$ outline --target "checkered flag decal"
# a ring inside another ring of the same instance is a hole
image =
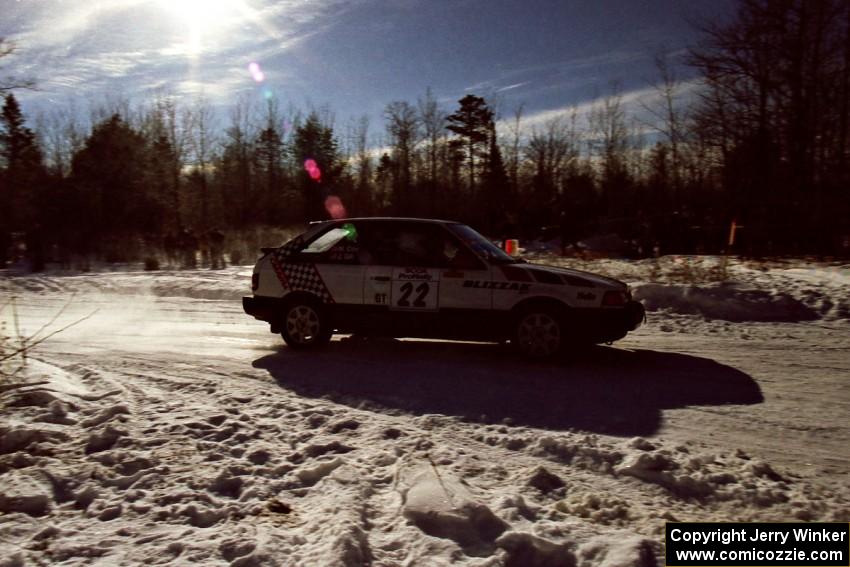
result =
[[[299,237],[276,250],[272,255],[271,262],[276,274],[284,289],[295,291],[307,291],[317,296],[325,303],[334,303],[333,298],[323,281],[315,265],[308,263],[292,263],[288,260],[299,250],[303,242]]]

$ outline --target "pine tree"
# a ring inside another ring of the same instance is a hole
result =
[[[483,98],[470,94],[459,100],[460,108],[454,113],[447,117],[448,124],[447,129],[458,135],[460,139],[455,143],[464,147],[468,171],[468,178],[470,193],[474,198],[475,192],[476,158],[486,150],[493,121],[493,113]]]
[[[271,224],[280,223],[286,211],[283,192],[283,173],[282,162],[284,151],[283,141],[274,124],[270,120],[265,129],[261,130],[255,143],[255,158],[257,162],[258,175],[262,177],[263,189],[263,221]]]
[[[485,221],[485,228],[490,232],[499,229],[505,220],[510,198],[510,181],[507,174],[504,162],[497,138],[495,124],[491,124],[487,156],[482,177],[484,191],[481,196],[484,200],[483,208],[487,213]]]
[[[81,195],[82,210],[73,212],[80,217],[80,226],[99,244],[118,236],[128,238],[134,234],[157,233],[161,231],[165,209],[156,195],[157,183],[155,178],[162,175],[161,168],[158,176],[154,161],[170,151],[166,143],[153,152],[143,135],[126,123],[119,115],[115,115],[95,126],[83,149],[75,154],[72,161],[72,181]]]
[[[317,112],[311,112],[303,124],[296,126],[293,143],[293,154],[297,164],[303,166],[297,178],[304,197],[306,220],[314,220],[327,217],[323,202],[330,194],[330,189],[343,169],[339,161],[337,146],[332,127],[323,124]]]
[[[0,212],[0,231],[24,231],[38,218],[34,207],[36,200],[36,192],[44,181],[44,171],[41,152],[33,132],[24,125],[25,121],[19,104],[12,93],[4,96],[4,104],[0,113]]]

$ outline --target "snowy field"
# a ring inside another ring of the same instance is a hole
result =
[[[798,260],[755,263],[709,257],[665,257],[658,260],[584,262],[540,255],[533,260],[588,269],[626,280],[650,311],[647,325],[612,346],[595,347],[567,361],[542,364],[523,362],[499,345],[429,341],[338,338],[317,354],[291,352],[265,325],[243,314],[239,298],[248,291],[251,267],[173,272],[131,271],[21,276],[5,273],[0,280],[3,332],[8,336],[46,334],[87,316],[92,316],[33,348],[22,371],[19,358],[4,362],[8,377],[0,386],[0,566],[35,565],[426,566],[455,565],[525,567],[661,565],[664,521],[850,520],[850,266]]]

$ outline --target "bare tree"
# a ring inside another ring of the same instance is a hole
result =
[[[12,76],[8,76],[4,78],[0,78],[0,95],[16,89],[31,89],[35,88],[35,81],[31,79],[20,78]],[[17,49],[16,45],[12,42],[0,36],[0,59],[11,56]]]
[[[361,214],[371,213],[371,180],[373,167],[368,145],[369,117],[363,114],[356,123],[353,130],[353,157],[356,181],[355,183],[354,210]]]
[[[517,193],[519,186],[519,168],[521,156],[521,143],[523,130],[521,122],[525,105],[521,104],[515,108],[512,122],[508,123],[507,128],[510,142],[506,149],[506,156],[508,175],[511,184],[512,192]]]
[[[445,138],[445,123],[447,114],[439,105],[430,88],[428,88],[424,97],[418,100],[419,118],[427,145],[428,181],[436,185],[439,154],[439,142]]]
[[[192,125],[193,115],[189,110],[180,108],[176,96],[170,94],[158,93],[154,101],[154,105],[148,120],[151,137],[156,145],[162,149],[158,157],[168,160],[164,168],[168,176],[168,194],[167,199],[174,214],[174,226],[179,229],[183,226],[183,217],[182,213],[183,201],[183,171],[189,152],[192,139]]]
[[[85,140],[86,134],[79,120],[73,98],[66,108],[55,108],[38,116],[36,129],[40,139],[40,144],[44,152],[47,166],[50,173],[59,178],[67,176],[70,172],[71,161],[74,154],[82,148]]]
[[[411,165],[414,150],[420,140],[419,129],[419,121],[416,110],[411,104],[405,101],[396,101],[388,104],[385,108],[384,115],[387,121],[386,128],[392,148],[392,158],[394,166],[394,189],[396,205],[404,209],[409,203],[411,197],[410,192],[412,184]]]
[[[238,191],[238,198],[234,199],[229,190],[229,185],[223,188],[226,192],[228,203],[235,205],[238,216],[238,221],[241,226],[245,226],[252,217],[252,212],[255,208],[252,204],[252,192],[251,141],[255,136],[255,129],[253,125],[253,119],[254,107],[247,97],[241,96],[231,110],[230,115],[230,123],[225,132],[226,139],[224,157],[233,168],[234,181]]]
[[[722,155],[724,187],[735,214],[750,219],[751,228],[758,224],[777,240],[815,243],[817,233],[826,236],[825,228],[850,212],[846,194],[848,142],[847,138],[850,85],[850,5],[844,0],[742,0],[732,22],[703,26],[704,40],[689,52],[689,63],[701,72],[705,84],[696,114],[696,131]],[[785,228],[791,223],[808,229],[792,233]]]
[[[430,87],[426,91],[424,98],[418,100],[419,119],[421,124],[426,145],[429,203],[429,212],[434,215],[437,201],[437,191],[439,183],[438,176],[438,169],[440,161],[441,147],[445,145],[445,128],[447,113],[440,107]]]
[[[201,225],[205,227],[209,226],[210,216],[210,201],[208,173],[212,159],[213,149],[216,139],[215,135],[216,127],[215,113],[208,99],[201,95],[194,102],[191,112],[191,130],[190,141],[191,157],[194,163],[194,169],[199,181],[201,213]]]
[[[595,104],[591,110],[589,118],[591,153],[597,157],[599,161],[603,183],[610,182],[624,174],[626,170],[626,153],[628,142],[628,128],[618,84],[613,84],[611,93]]]
[[[532,128],[523,152],[532,172],[531,185],[531,193],[528,197],[526,214],[538,225],[547,225],[554,221],[554,213],[558,206],[558,196],[562,187],[562,181],[568,167],[574,164],[579,155],[579,133],[577,129],[577,112],[575,108],[568,113],[560,114],[547,120],[541,125]]]
[[[685,130],[687,117],[680,101],[683,87],[670,63],[668,54],[662,50],[654,55],[654,65],[659,77],[653,86],[657,101],[651,105],[645,102],[640,103],[642,109],[654,119],[646,125],[658,133],[669,148],[669,175],[674,207],[678,207],[681,198],[683,159],[683,147],[686,141]]]
[[[535,184],[539,186],[545,186],[554,192],[560,185],[561,177],[564,173],[567,166],[577,159],[579,152],[578,144],[579,140],[579,134],[577,128],[577,112],[575,108],[568,112],[549,119],[541,126],[532,128],[525,150],[525,156],[533,166],[535,174]]]
[[[625,196],[630,183],[628,168],[629,131],[626,115],[618,85],[613,83],[611,93],[595,104],[591,110],[589,118],[591,155],[598,161],[602,202],[609,215],[621,216],[626,210]]]

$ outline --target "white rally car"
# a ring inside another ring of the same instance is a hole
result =
[[[609,342],[620,339],[644,322],[644,307],[632,299],[626,283],[586,272],[531,264],[512,257],[470,227],[451,221],[393,218],[358,218],[312,223],[308,231],[276,249],[263,248],[264,255],[256,264],[252,278],[253,297],[243,297],[244,312],[266,322],[293,348],[309,348],[327,343],[333,333],[354,333],[368,335],[495,341],[509,340],[525,355],[544,358],[572,345]]]

